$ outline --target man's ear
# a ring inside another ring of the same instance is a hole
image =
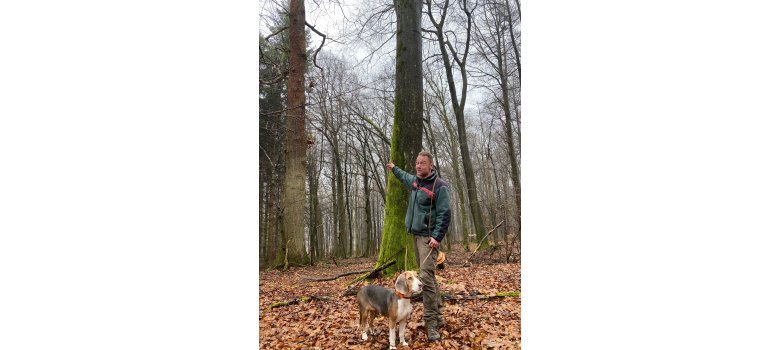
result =
[[[404,273],[402,273],[396,278],[395,288],[400,291],[404,294],[406,294],[409,292],[406,286],[406,283]]]

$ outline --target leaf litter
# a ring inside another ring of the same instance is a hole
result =
[[[357,303],[354,295],[342,295],[354,276],[348,276],[329,281],[318,282],[306,281],[304,277],[318,278],[335,276],[342,273],[373,268],[376,260],[368,258],[355,258],[340,261],[339,265],[327,264],[304,267],[293,267],[285,271],[263,271],[260,275],[259,318],[259,349],[385,349],[389,347],[387,319],[378,316],[373,325],[380,331],[377,335],[369,335],[368,340],[362,341],[358,327],[359,317]],[[520,263],[475,264],[468,267],[458,266],[458,259],[465,261],[466,253],[451,252],[447,257],[456,263],[436,272],[441,292],[445,295],[444,316],[448,324],[440,330],[443,341],[427,344],[424,323],[422,319],[423,306],[421,301],[412,300],[413,312],[406,331],[407,347],[396,344],[399,349],[520,349],[521,334],[520,327],[520,295],[483,299],[479,298],[501,292],[520,292]],[[392,278],[379,278],[363,285],[371,283],[391,288],[393,283]],[[271,308],[274,304],[297,299],[297,303]]]

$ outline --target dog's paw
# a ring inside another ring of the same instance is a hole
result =
[[[361,339],[363,340],[367,340],[368,338],[368,337],[366,332],[362,332]]]
[[[402,340],[401,345],[407,347],[405,346],[409,346],[409,344],[407,342],[403,341]]]
[[[395,350],[396,348],[396,346],[392,345],[390,345],[389,348],[391,350]]]

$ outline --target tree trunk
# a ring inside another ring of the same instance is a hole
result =
[[[280,169],[278,173],[272,175],[268,200],[269,205],[268,224],[268,233],[267,256],[266,254],[267,264],[273,266],[279,261],[283,261],[283,253],[279,246],[281,231],[281,207],[279,201],[281,194],[279,183],[279,177],[283,176],[284,170]]]
[[[520,55],[516,39],[514,33],[514,23],[513,16],[510,5],[508,0],[505,0],[505,3],[507,10],[509,25],[510,36],[514,53],[514,57],[517,67],[518,79],[521,79],[520,66],[521,65],[520,60]],[[517,4],[518,14],[520,14],[520,5],[518,0],[515,0],[516,6]]]
[[[344,166],[344,187],[346,190],[344,194],[345,204],[345,211],[347,218],[347,233],[348,241],[347,239],[348,248],[346,251],[348,257],[353,257],[353,251],[354,247],[353,240],[352,211],[351,207],[350,194],[355,192],[350,189],[349,173],[350,174],[348,166],[349,164],[348,160],[350,160],[349,147],[345,147]],[[350,139],[346,138],[347,145],[351,144],[350,143]]]
[[[369,160],[371,155],[370,154],[367,145],[369,142],[367,133],[362,140],[361,138],[362,158],[363,182],[364,208],[364,215],[365,213],[364,224],[365,242],[363,246],[363,257],[368,257],[371,253],[372,234],[371,203],[370,201],[371,193],[369,185],[369,167],[371,166]]]
[[[346,225],[347,223],[345,205],[345,187],[341,156],[339,146],[338,135],[335,135],[334,140],[333,147],[336,183],[336,197],[334,215],[334,224],[337,223],[334,227],[337,239],[335,250],[336,257],[343,258],[347,257],[348,252],[347,245],[347,232]]]
[[[314,214],[315,216],[315,222],[318,228],[316,232],[318,233],[317,242],[317,255],[320,259],[324,259],[326,251],[326,239],[325,228],[323,220],[322,209],[320,205],[319,200],[318,191],[313,194],[314,198],[314,202],[317,209]],[[317,164],[318,165],[317,170],[315,177],[317,179],[318,189],[319,187],[319,178],[322,171],[323,158],[324,150],[321,146],[319,158]]]
[[[319,203],[317,193],[318,193],[319,185],[318,173],[315,169],[316,160],[313,154],[308,157],[307,169],[309,186],[309,225],[310,254],[312,262],[319,260],[321,257],[318,250],[319,242],[318,240],[319,236],[318,232],[321,228],[317,220],[319,216]]]
[[[449,146],[453,161],[452,163],[454,172],[456,177],[456,187],[458,195],[459,206],[458,206],[460,221],[462,229],[462,233],[461,242],[464,247],[468,247],[469,238],[468,237],[469,228],[465,211],[465,198],[463,188],[465,187],[461,175],[460,164],[458,160],[460,157],[459,149],[456,141],[457,136],[446,113],[446,108],[443,96],[438,97],[442,108],[442,121],[448,134]]]
[[[394,121],[391,143],[390,161],[404,169],[413,169],[417,153],[422,149],[422,122],[423,112],[421,16],[422,8],[421,0],[394,0],[394,6],[397,20],[396,43],[396,71]],[[406,232],[405,215],[409,193],[394,175],[388,174],[388,181],[382,244],[376,266],[396,258],[397,263],[383,271],[387,276],[406,269],[415,269],[417,265],[414,255],[412,234]],[[400,254],[394,256],[399,250]]]
[[[287,129],[286,138],[284,191],[282,201],[283,213],[283,235],[286,239],[284,246],[287,250],[285,254],[285,268],[287,262],[303,264],[309,260],[305,248],[304,219],[305,197],[306,155],[307,143],[305,125],[305,101],[304,76],[306,65],[305,9],[303,0],[290,0],[289,28],[290,46],[288,84],[288,100],[285,124]]]
[[[514,200],[518,214],[517,219],[519,224],[520,218],[520,186],[519,173],[514,144],[512,121],[510,109],[510,102],[508,86],[508,78],[506,57],[508,56],[507,51],[503,46],[504,42],[498,34],[498,46],[495,48],[500,86],[502,91],[502,98],[501,103],[504,116],[504,129],[506,134],[508,149],[508,153],[510,161],[511,179],[514,191]],[[510,34],[513,33],[513,28],[509,27]],[[511,12],[509,16],[511,24]]]
[[[266,189],[265,176],[263,171],[261,169],[259,179],[259,241],[259,262],[262,266],[264,262],[263,259],[265,255],[267,233],[266,216],[267,212]]]

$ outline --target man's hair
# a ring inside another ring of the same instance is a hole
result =
[[[433,160],[433,156],[430,152],[426,151],[422,151],[418,153],[418,156],[424,156],[428,158],[430,162],[431,166],[432,165],[434,164]]]

